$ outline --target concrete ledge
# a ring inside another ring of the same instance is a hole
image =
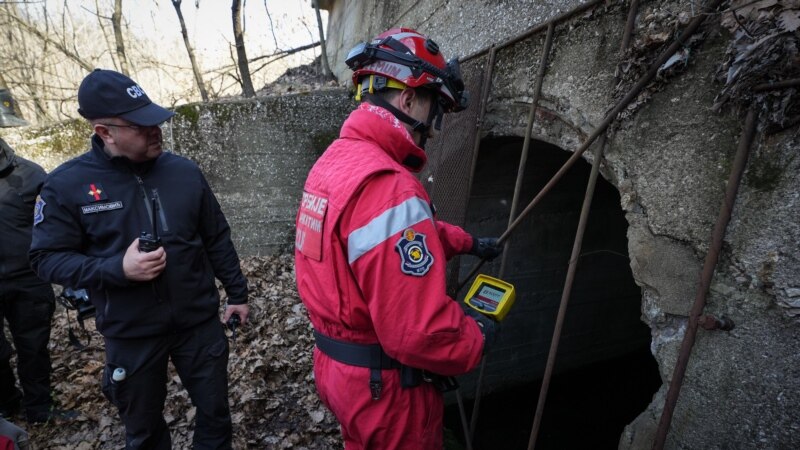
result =
[[[221,103],[199,103],[180,106],[165,136],[168,148],[197,162],[203,170],[223,209],[232,228],[232,236],[240,256],[269,255],[290,248],[293,242],[296,209],[307,173],[313,163],[337,136],[342,123],[355,105],[345,90],[336,89],[312,93],[260,98]]]

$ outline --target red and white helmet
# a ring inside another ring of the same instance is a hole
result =
[[[468,103],[468,95],[464,88],[457,59],[446,61],[435,42],[414,30],[406,28],[395,28],[384,32],[368,43],[362,42],[351,50],[345,62],[353,71],[353,82],[357,89],[360,83],[363,89],[378,90],[385,88],[403,88],[407,86],[413,88],[429,88],[439,93],[440,102],[445,112],[456,112],[465,109]],[[393,80],[402,84],[397,85]]]

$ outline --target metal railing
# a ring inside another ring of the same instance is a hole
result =
[[[499,267],[501,279],[505,270],[510,237],[523,220],[597,139],[601,138],[596,147],[562,295],[530,436],[528,449],[535,448],[569,299],[574,279],[605,143],[605,132],[618,116],[656,76],[666,61],[682,48],[707,17],[721,5],[724,0],[710,0],[702,13],[695,16],[669,46],[660,54],[647,71],[609,111],[601,122],[521,212],[516,215],[531,139],[531,135],[556,26],[601,4],[604,0],[594,0],[586,3],[495,45],[489,46],[461,59],[465,62],[487,55],[480,91],[480,104],[471,141],[471,149],[467,149],[464,141],[455,144],[471,152],[466,193],[471,190],[481,139],[481,129],[492,89],[492,78],[497,52],[536,35],[542,31],[547,31],[536,81],[535,89],[527,120],[527,124],[507,228],[498,240],[506,247]],[[712,233],[712,245],[707,255],[694,305],[689,313],[689,323],[670,385],[653,448],[659,450],[663,447],[698,327],[701,322],[705,329],[724,329],[732,324],[702,315],[707,291],[718,257],[727,224],[730,218],[757,124],[757,115],[751,107],[748,114],[718,220]],[[487,355],[481,362],[471,420],[467,426],[461,392],[457,396],[467,447],[471,449],[479,411],[482,381]],[[621,52],[629,47],[639,1],[631,0],[625,28],[622,35]],[[782,82],[755,86],[754,91],[786,88],[800,86],[800,80],[787,80]],[[479,261],[457,285],[456,294],[475,275],[485,261]]]

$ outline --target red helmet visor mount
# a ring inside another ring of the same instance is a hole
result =
[[[381,76],[396,80],[411,88],[423,87],[431,89],[438,93],[444,112],[457,112],[466,108],[468,103],[468,94],[465,90],[457,59],[446,62],[437,45],[431,40],[413,30],[401,28],[387,31],[369,43],[363,42],[355,46],[348,55],[345,62],[354,71],[353,82],[357,87],[360,79],[369,75]]]

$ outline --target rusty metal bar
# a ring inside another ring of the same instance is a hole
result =
[[[605,117],[599,126],[591,133],[587,139],[573,154],[527,206],[499,238],[499,243],[503,243],[530,212],[563,176],[566,172],[582,155],[600,134],[604,133],[619,112],[623,110],[656,75],[659,69],[677,50],[683,46],[686,39],[691,36],[708,16],[708,12],[715,10],[723,0],[711,0],[704,12],[695,17],[669,47],[657,58],[648,71],[614,107]],[[458,292],[466,283],[480,268],[485,261],[481,260],[477,263],[466,277],[457,287]]]
[[[733,321],[725,316],[718,318],[710,314],[708,314],[698,318],[698,325],[706,330],[711,331],[716,330],[729,331],[736,327]]]
[[[595,151],[593,164],[586,190],[569,264],[556,321],[545,370],[539,395],[533,424],[528,446],[528,450],[534,450],[542,418],[544,406],[553,372],[562,329],[573,284],[589,214],[606,140],[605,133],[598,143]]]
[[[626,26],[623,33],[621,44],[620,51],[623,52],[629,48],[633,29],[635,24],[635,20],[638,10],[639,0],[631,0],[629,8],[629,12],[627,17]]]
[[[470,166],[467,184],[467,188],[471,191],[476,166],[481,139],[481,129],[487,103],[490,92],[495,58],[496,53],[494,47],[491,46],[487,60],[487,65],[485,69],[480,102],[479,111],[476,122],[476,132],[473,144],[471,165]],[[464,282],[459,283],[454,293],[454,298],[462,288]]]
[[[724,235],[731,216],[741,179],[745,168],[756,129],[757,121],[756,107],[751,105],[747,115],[725,194],[716,223],[713,229],[711,246],[706,256],[694,303],[689,314],[687,327],[675,366],[657,431],[654,441],[653,450],[662,450],[664,445],[678,398],[687,366],[696,337],[699,319],[705,306],[706,298],[722,246]]]
[[[625,28],[623,31],[620,48],[620,55],[624,55],[626,50],[629,48],[631,38],[635,24],[636,15],[638,14],[638,8],[639,0],[631,0],[630,4]],[[618,83],[621,77],[622,63],[618,62],[614,73],[615,83]]]
[[[532,103],[529,110],[526,132],[517,175],[509,218],[509,224],[513,222],[518,204],[530,145],[532,129],[535,118],[535,112],[541,95],[542,85],[550,52],[552,47],[555,23],[550,21],[547,28],[547,33],[538,71]],[[482,384],[488,353],[482,358],[476,385],[476,389],[469,429],[469,448],[474,437],[480,410]],[[508,239],[505,244],[498,278],[502,278],[504,275],[510,241]]]
[[[546,29],[550,23],[556,24],[588,10],[605,1],[606,0],[592,0],[584,4],[578,6],[571,10],[556,16],[500,43],[489,47],[484,48],[464,57],[460,58],[460,62],[464,62],[477,57],[481,56],[489,51],[493,48],[497,50],[513,45],[537,33]]]
[[[476,384],[475,398],[473,402],[473,410],[471,416],[469,427],[469,432],[467,437],[468,447],[471,447],[477,425],[478,413],[482,396],[481,390],[482,386],[482,381],[485,370],[487,355],[485,354],[482,358],[479,370],[478,378]]]
[[[769,135],[774,134],[795,126],[795,125],[800,124],[800,114],[792,117],[786,118],[782,123],[778,124],[770,124],[766,126],[763,131],[765,135]]]
[[[791,79],[789,80],[780,81],[780,82],[760,84],[753,87],[753,92],[760,92],[772,90],[776,90],[800,86],[800,79]]]
[[[470,169],[469,178],[467,186],[471,189],[481,140],[481,129],[486,108],[491,90],[492,79],[496,53],[494,47],[490,47],[484,75],[479,112],[476,124],[477,131],[473,145],[472,161]],[[474,421],[471,425],[466,422],[466,415],[461,397],[460,387],[456,393],[457,398],[459,401],[459,409],[467,450],[472,450],[472,438],[474,434]],[[479,406],[480,399],[479,395],[480,385],[479,383],[477,390],[472,417],[473,419],[477,417],[476,411]],[[479,380],[482,377],[485,366],[485,357],[481,363]],[[460,288],[456,290],[456,294]]]
[[[466,413],[460,389],[456,389],[456,396],[460,417],[461,422],[464,434],[467,450],[473,450],[470,431],[467,428],[467,422]]]
[[[535,115],[541,95],[543,81],[546,71],[547,64],[552,45],[555,23],[551,22],[548,26],[542,55],[536,81],[534,95],[530,106],[525,134],[512,201],[510,212],[508,225],[510,226],[516,217],[516,213],[518,206],[530,145],[533,125],[535,121]],[[508,251],[511,239],[507,239],[505,244],[500,267],[499,278],[503,277],[507,263]]]
[[[473,144],[472,159],[467,187],[471,190],[472,187],[474,174],[477,163],[477,158],[481,140],[481,135],[480,131],[483,123],[486,107],[491,90],[491,86],[496,53],[494,47],[491,47],[489,53],[485,70],[478,116],[477,115],[476,128],[477,130]]]

